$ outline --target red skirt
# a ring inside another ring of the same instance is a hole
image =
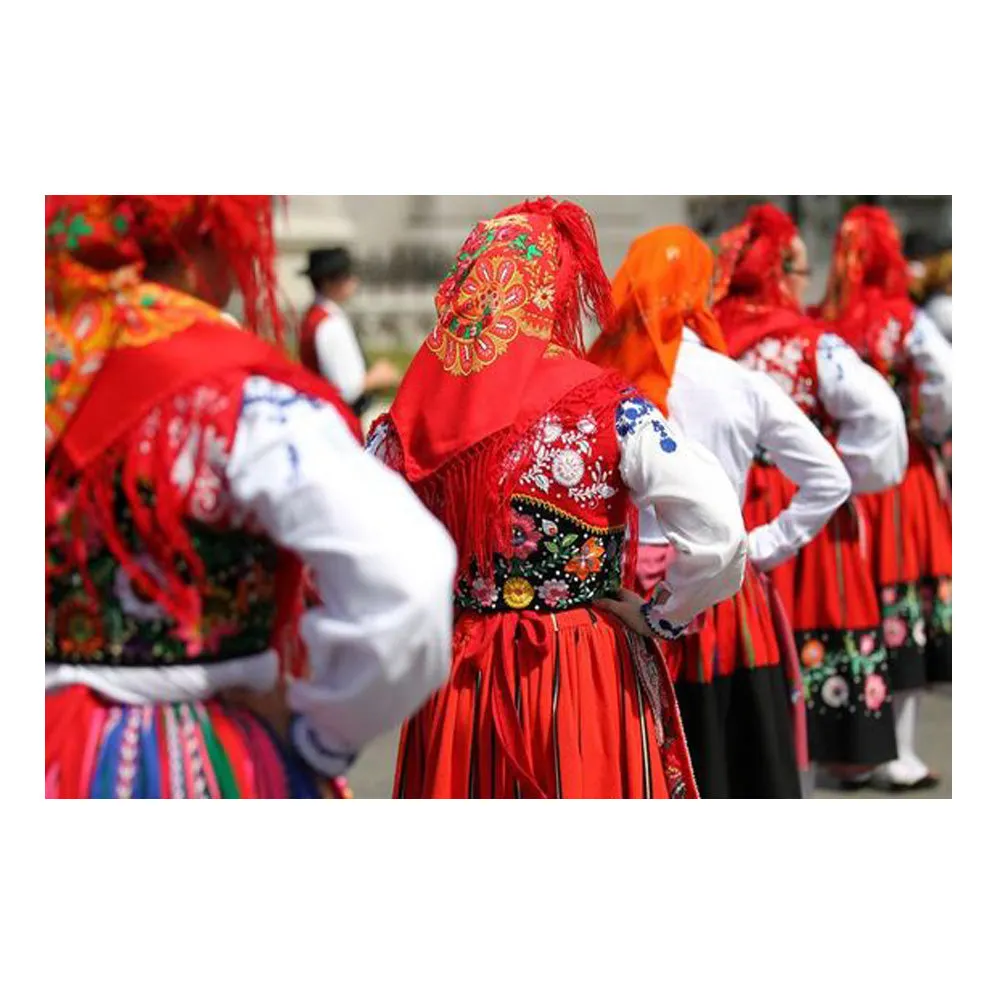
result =
[[[581,608],[548,615],[529,612],[485,615],[462,612],[456,622],[451,679],[402,730],[396,773],[396,798],[698,798],[697,790],[672,687],[661,655],[654,645],[629,632],[616,618],[595,609]]]
[[[873,766],[897,757],[887,656],[882,638],[881,612],[872,574],[872,528],[862,505],[851,499],[838,510],[818,536],[793,559],[772,572],[772,577],[791,616],[802,669],[808,716],[810,756],[817,763]],[[796,490],[776,467],[755,465],[745,518],[749,529],[776,517]]]
[[[894,690],[918,689],[932,682],[951,681],[951,518],[946,475],[938,457],[911,437],[909,467],[901,486],[862,499],[873,528],[873,571],[880,604],[880,612]]]
[[[756,572],[749,566],[742,589],[733,597],[718,604],[702,617],[697,631],[665,646],[700,792],[704,798],[799,798],[801,793],[793,723],[792,689],[773,621],[770,601]],[[640,566],[653,564],[653,556],[644,554],[640,548]]]

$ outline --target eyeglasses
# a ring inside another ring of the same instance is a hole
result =
[[[800,269],[786,268],[784,272],[788,275],[803,277],[807,278],[812,276],[813,272],[810,268]]]

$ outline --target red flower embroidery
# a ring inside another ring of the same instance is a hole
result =
[[[513,556],[518,559],[525,559],[535,552],[542,537],[540,531],[536,528],[534,520],[530,516],[515,512],[512,519],[513,527]]]

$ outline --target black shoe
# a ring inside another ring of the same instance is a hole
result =
[[[917,791],[936,789],[941,783],[940,776],[929,772],[922,778],[912,783],[903,783],[893,782],[888,787],[888,791],[895,793],[905,793]]]
[[[872,775],[861,778],[846,778],[840,779],[839,786],[842,791],[857,792],[865,789],[871,786],[872,782]]]

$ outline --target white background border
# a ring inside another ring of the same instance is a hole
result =
[[[980,137],[982,90],[959,89],[976,56],[951,45],[984,46],[988,24],[963,29],[939,4],[674,5],[537,3],[308,5],[209,5],[170,3],[24,6],[5,46],[7,200],[3,241],[5,381],[2,569],[6,714],[2,734],[8,962],[13,996],[271,997],[296,995],[469,997],[650,995],[836,997],[966,994],[995,946],[995,827],[983,815],[997,787],[996,505],[997,223],[993,188],[973,181],[997,176]],[[42,798],[41,592],[42,480],[37,415],[43,193],[84,190],[360,193],[586,190],[605,193],[857,190],[906,193],[954,191],[959,254],[957,580],[956,802],[762,803],[246,803],[237,805],[45,803]]]

